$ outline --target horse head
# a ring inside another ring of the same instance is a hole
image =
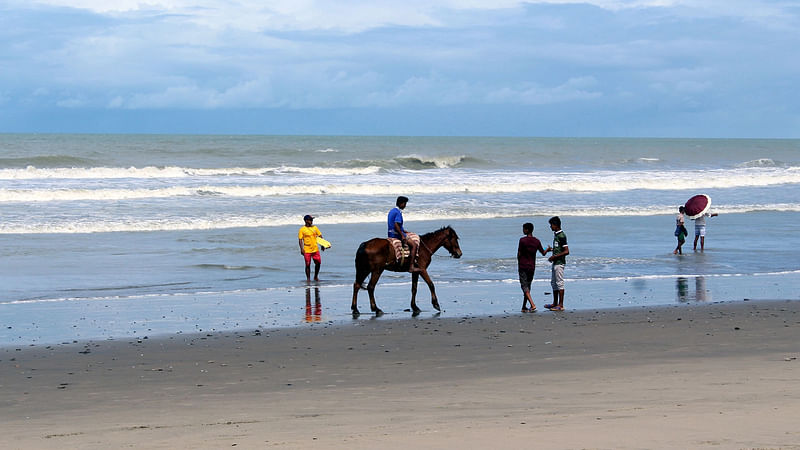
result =
[[[457,259],[462,256],[462,252],[459,246],[458,242],[459,238],[456,232],[449,226],[442,229],[446,234],[442,243],[443,247],[449,252],[452,257]]]

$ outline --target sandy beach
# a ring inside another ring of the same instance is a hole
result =
[[[633,308],[557,313],[511,314],[500,316],[359,321],[351,325],[179,335],[158,338],[87,342],[67,345],[0,348],[0,428],[6,448],[358,448],[800,448],[800,302],[778,300]]]

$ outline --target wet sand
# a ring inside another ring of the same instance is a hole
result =
[[[49,346],[0,347],[0,428],[4,448],[340,448],[765,448],[800,448],[800,301],[775,300],[554,313],[548,312],[482,317],[359,320],[353,324],[239,332],[227,332]]]

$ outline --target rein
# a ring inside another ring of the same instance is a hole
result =
[[[438,255],[435,255],[434,251],[431,250],[424,241],[425,240],[420,239],[420,244],[425,247],[431,256],[431,258]],[[450,252],[450,257],[453,257],[453,253],[452,252],[448,250],[449,254]]]

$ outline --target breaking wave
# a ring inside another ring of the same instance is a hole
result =
[[[48,167],[85,167],[95,165],[93,160],[77,157],[62,155],[46,155],[44,156],[23,157],[13,158],[0,158],[0,167],[19,168],[23,168],[31,166]]]
[[[108,219],[85,218],[72,220],[55,220],[41,223],[29,222],[20,224],[0,223],[0,234],[77,234],[121,232],[151,232],[209,230],[240,228],[254,228],[296,225],[298,219],[293,215],[268,216],[260,215],[230,215],[230,216],[166,218],[115,217]],[[527,206],[517,209],[501,208],[473,212],[438,210],[421,211],[407,214],[407,220],[415,222],[430,221],[446,222],[450,221],[542,216],[553,215],[552,207],[546,206],[536,207]],[[559,214],[563,216],[582,217],[619,217],[673,215],[675,205],[655,205],[655,206],[631,208],[618,206],[600,207],[559,207]],[[372,211],[368,212],[350,212],[323,214],[317,216],[319,223],[327,225],[334,224],[383,223],[386,219],[386,211]],[[782,203],[781,204],[719,205],[715,207],[715,211],[721,214],[744,214],[758,212],[800,212],[800,203]]]
[[[415,154],[399,156],[394,159],[401,167],[408,169],[427,169],[436,168],[440,169],[464,167],[467,163],[476,163],[481,160],[463,155],[451,156],[423,156]]]
[[[301,167],[285,166],[265,168],[209,168],[157,167],[151,166],[138,168],[134,167],[125,168],[111,167],[76,167],[44,168],[32,166],[20,169],[0,169],[0,180],[68,179],[158,179],[212,177],[241,176],[255,177],[269,175],[277,175],[289,173],[341,176],[373,174],[379,172],[382,168],[375,166],[347,168],[325,167]]]
[[[642,190],[664,191],[671,190],[677,191],[753,187],[800,184],[800,167],[780,168],[747,168],[727,170],[684,172],[640,171],[609,171],[562,173],[534,172],[483,172],[467,171],[450,173],[435,177],[422,177],[418,174],[395,173],[389,174],[378,173],[380,169],[374,166],[360,169],[287,168],[271,169],[273,174],[290,172],[306,174],[314,178],[307,182],[295,179],[256,178],[229,180],[225,175],[249,173],[263,174],[265,169],[191,169],[200,173],[223,174],[223,178],[190,178],[170,183],[160,179],[146,187],[136,183],[132,187],[104,188],[108,183],[86,183],[70,189],[61,182],[46,188],[0,188],[0,202],[36,202],[94,200],[99,201],[213,195],[237,198],[247,197],[351,195],[362,196],[390,196],[399,191],[415,195],[472,193],[477,194],[504,194],[546,192],[609,193]],[[148,176],[167,169],[139,169]],[[105,179],[126,173],[119,168]],[[220,184],[180,185],[204,181]],[[176,169],[186,175],[186,169]]]
[[[789,166],[788,164],[768,158],[761,158],[749,161],[737,165],[737,167],[744,168],[772,167],[785,167]]]

